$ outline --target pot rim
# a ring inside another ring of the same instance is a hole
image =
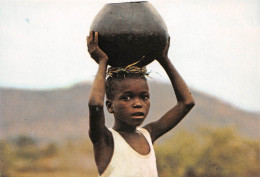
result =
[[[117,2],[107,3],[107,5],[120,4],[134,3],[148,3],[148,1],[128,1],[124,2]]]

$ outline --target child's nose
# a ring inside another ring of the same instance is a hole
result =
[[[134,102],[133,107],[136,108],[142,108],[142,105],[140,99],[135,99]]]

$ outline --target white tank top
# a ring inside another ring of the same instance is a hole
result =
[[[156,164],[156,160],[154,150],[149,132],[146,129],[142,128],[137,128],[137,130],[143,134],[149,144],[150,148],[150,152],[146,155],[142,155],[135,151],[125,140],[120,134],[111,128],[108,129],[112,132],[114,143],[114,150],[113,155],[110,162],[105,170],[100,177],[158,177],[158,174]]]

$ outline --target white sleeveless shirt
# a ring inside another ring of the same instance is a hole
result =
[[[105,170],[100,177],[158,177],[158,174],[156,164],[156,160],[154,150],[149,132],[146,129],[142,128],[137,128],[137,130],[143,134],[149,144],[150,148],[150,152],[146,155],[142,155],[135,151],[125,140],[120,134],[111,128],[108,129],[112,132],[114,143],[114,150],[113,155],[110,162]]]

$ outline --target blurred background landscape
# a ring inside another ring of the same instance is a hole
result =
[[[7,88],[0,88],[0,95],[1,102],[0,117],[0,168],[2,176],[17,177],[27,177],[48,176],[53,177],[66,176],[83,176],[88,177],[97,176],[97,171],[95,166],[93,152],[91,143],[88,137],[88,106],[87,108],[88,97],[91,85],[90,83],[81,83],[71,87],[62,89],[42,90],[31,90]],[[260,113],[242,111],[212,96],[193,90],[193,94],[196,101],[196,105],[189,115],[175,128],[155,143],[155,149],[157,154],[158,168],[160,176],[168,177],[171,176],[197,176],[224,177],[237,176],[258,177],[260,174],[260,143],[259,138]],[[152,121],[157,119],[165,113],[169,108],[175,104],[171,98],[175,96],[170,85],[160,82],[150,81],[151,97],[151,108],[146,122]],[[106,118],[106,123],[109,127],[113,125],[113,116],[107,113]]]

